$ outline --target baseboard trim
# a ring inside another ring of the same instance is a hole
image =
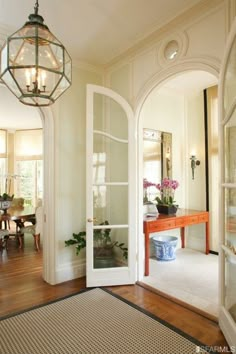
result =
[[[210,250],[209,252],[210,254],[219,255],[219,252],[214,251]]]
[[[148,290],[161,296],[186,308],[214,322],[218,323],[218,317],[215,316],[208,313],[185,302],[167,294],[155,288],[140,281],[139,280],[136,284]]]
[[[72,263],[70,263],[64,264],[57,268],[55,273],[56,283],[57,284],[61,283],[78,278],[84,277],[86,273],[86,264],[85,260],[81,260],[83,261],[76,261]]]

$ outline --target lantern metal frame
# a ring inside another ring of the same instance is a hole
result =
[[[38,14],[38,0],[36,0],[34,8],[34,14],[30,14],[27,21],[23,27],[9,36],[1,49],[0,57],[1,61],[0,79],[23,104],[34,106],[48,106],[54,103],[56,99],[60,97],[72,84],[72,63],[71,58],[64,46],[50,31],[44,23],[43,17]],[[46,75],[48,75],[48,85],[46,85]],[[27,63],[20,64],[20,61],[26,61]]]

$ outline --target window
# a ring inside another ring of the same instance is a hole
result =
[[[0,194],[1,196],[5,192],[5,183],[7,171],[7,132],[4,130],[0,130]]]
[[[15,167],[16,174],[15,195],[17,197],[23,197],[25,200],[25,204],[36,205],[38,199],[43,199],[43,172],[42,129],[38,129],[34,130],[27,130],[17,131],[15,134],[15,160],[16,158]]]

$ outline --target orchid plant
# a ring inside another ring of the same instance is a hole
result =
[[[176,201],[175,203],[174,197],[175,191],[178,187],[179,186],[179,182],[177,180],[173,180],[168,178],[164,178],[161,182],[161,183],[156,185],[156,187],[160,192],[160,197],[157,196],[155,199],[159,205],[166,205],[170,206],[175,205]]]
[[[149,202],[147,193],[147,189],[150,187],[154,187],[152,186],[156,187],[156,184],[147,180],[145,177],[143,180],[143,187],[144,193],[143,202],[145,203]]]

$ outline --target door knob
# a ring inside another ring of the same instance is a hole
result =
[[[88,218],[87,221],[90,222],[96,222],[97,220],[97,218]]]

